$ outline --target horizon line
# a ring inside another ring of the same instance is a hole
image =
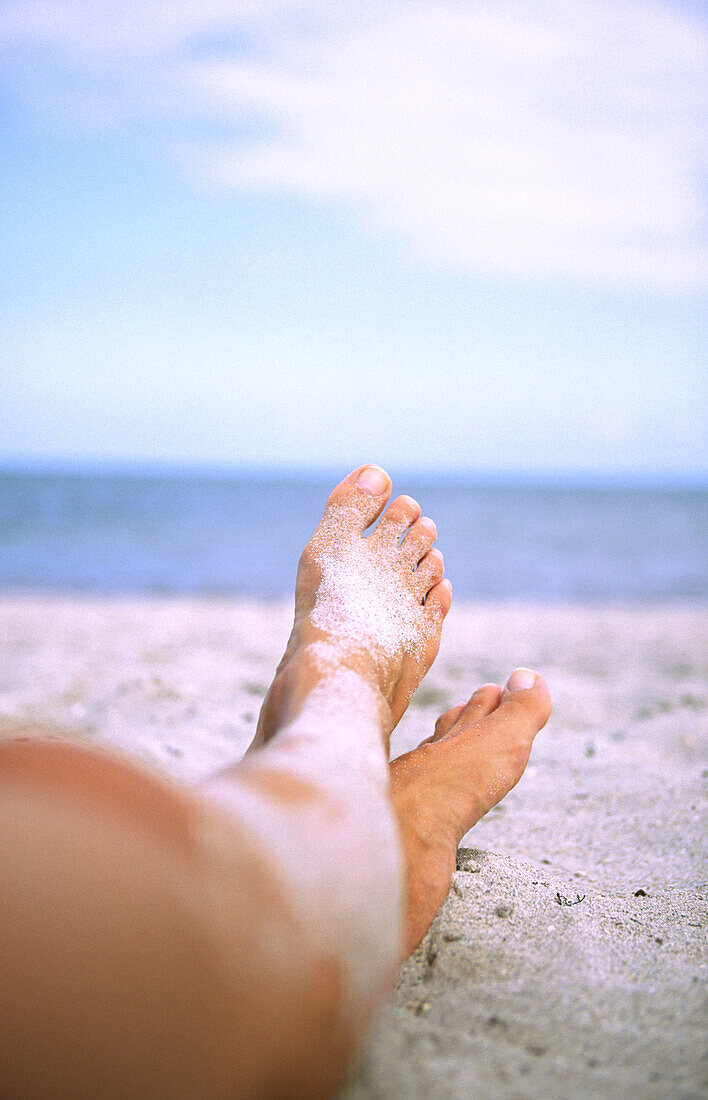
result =
[[[344,463],[306,463],[182,461],[165,459],[147,460],[72,458],[17,458],[0,455],[0,475],[100,477],[166,479],[177,477],[212,480],[225,479],[271,480],[284,477],[293,481],[341,479],[349,470]],[[459,484],[509,488],[516,486],[559,488],[584,488],[708,490],[708,471],[675,471],[615,469],[562,469],[558,470],[486,468],[476,469],[459,466],[423,467],[402,463],[390,463],[389,468],[397,478],[408,477],[419,481],[436,483],[451,478]]]

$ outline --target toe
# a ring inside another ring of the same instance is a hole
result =
[[[450,609],[452,601],[452,587],[451,583],[448,579],[444,579],[438,584],[431,588],[427,595],[424,606],[435,618],[441,620],[446,616]]]
[[[466,721],[474,722],[486,717],[498,707],[502,694],[502,688],[497,683],[487,683],[480,686],[473,694],[466,705],[464,715]]]
[[[512,722],[515,728],[521,728],[532,737],[546,725],[551,713],[551,699],[548,687],[542,676],[533,670],[518,667],[511,676],[505,687],[496,713],[506,721]]]
[[[420,747],[442,739],[448,734],[460,717],[467,705],[464,701],[456,704],[438,717],[436,721],[433,734],[422,741],[419,746]]]
[[[496,683],[486,683],[478,688],[466,703],[458,704],[440,717],[436,724],[433,740],[438,741],[446,736],[457,722],[462,719],[466,727],[488,716],[498,707],[502,694],[502,688]]]
[[[402,537],[419,517],[421,512],[420,504],[409,496],[399,496],[388,506],[375,530],[371,536],[372,540],[384,547],[392,550],[397,547]]]
[[[436,524],[427,517],[421,517],[411,526],[401,545],[400,552],[405,560],[412,565],[416,565],[432,546],[437,536]]]
[[[326,531],[332,526],[336,533],[348,532],[352,534],[361,534],[380,514],[390,494],[391,488],[391,479],[381,467],[374,465],[365,465],[354,471],[335,487],[328,498],[320,528]]]
[[[444,559],[442,553],[434,548],[427,552],[420,562],[418,567],[413,576],[415,590],[422,602],[429,591],[444,578]]]
[[[441,715],[439,717],[436,722],[433,736],[428,741],[438,740],[445,736],[453,727],[463,712],[467,704],[464,702],[460,702],[449,709]]]

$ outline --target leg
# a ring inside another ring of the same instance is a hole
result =
[[[387,761],[390,734],[438,651],[442,621],[452,602],[450,584],[443,580],[443,556],[431,548],[436,529],[410,497],[400,497],[387,508],[374,532],[365,539],[363,533],[384,510],[391,482],[377,467],[360,468],[332,491],[321,522],[301,558],[296,588],[295,620],[291,637],[261,712],[257,734],[244,762],[209,781],[203,788],[210,798],[257,828],[268,820],[267,834],[274,842],[288,836],[288,847],[273,842],[270,853],[298,917],[300,934],[336,959],[343,982],[343,1029],[357,1048],[375,1008],[389,987],[400,953],[402,908],[400,850],[390,797]]]
[[[0,754],[0,873],[5,965],[0,967],[0,1010],[9,1058],[0,1067],[2,1095],[204,1097],[328,1095],[350,1066],[375,1007],[387,990],[401,949],[401,860],[388,786],[388,737],[437,651],[442,620],[451,603],[439,553],[429,551],[436,532],[409,497],[395,500],[370,539],[361,535],[384,509],[391,483],[381,470],[362,468],[336,488],[299,568],[294,631],[265,705],[256,743],[243,764],[204,783],[197,795],[169,786],[99,752],[55,743],[4,746]]]

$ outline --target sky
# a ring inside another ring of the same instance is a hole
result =
[[[706,293],[708,282],[705,91],[708,15],[700,0],[461,0],[123,0],[0,0],[0,461],[15,463],[159,463],[344,468],[366,461],[417,469],[551,476],[573,474],[704,479],[708,471]]]

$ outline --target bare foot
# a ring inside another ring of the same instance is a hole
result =
[[[407,896],[404,936],[404,955],[408,955],[420,941],[447,894],[456,863],[456,850],[464,834],[514,787],[524,772],[536,733],[547,723],[552,708],[548,687],[540,675],[527,669],[516,669],[503,692],[497,684],[486,684],[476,690],[469,701],[451,708],[437,720],[434,736],[392,762],[390,770],[393,802],[399,824],[406,869]]]
[[[443,554],[431,547],[436,537],[435,523],[420,516],[420,506],[410,496],[397,497],[386,509],[377,527],[365,538],[364,533],[382,513],[391,492],[391,478],[377,466],[363,466],[349,475],[331,492],[321,521],[301,556],[296,583],[294,624],[289,642],[263,706],[251,750],[269,740],[279,727],[295,718],[312,689],[331,672],[346,667],[366,678],[381,700],[382,728],[385,742],[438,653],[442,621],[451,604],[451,585],[444,577]]]

